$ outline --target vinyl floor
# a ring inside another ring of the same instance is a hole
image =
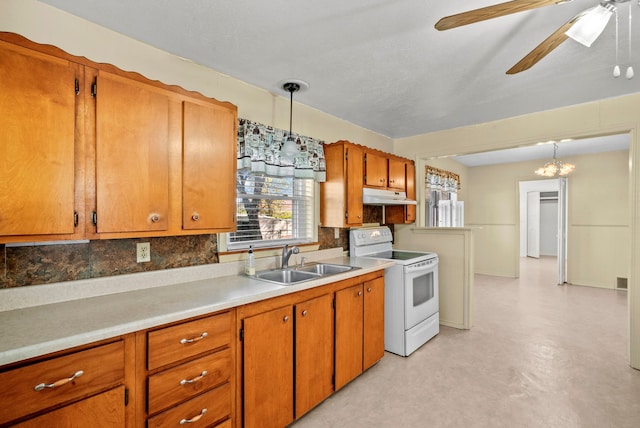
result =
[[[627,356],[627,292],[569,285],[557,286],[555,279],[555,257],[538,259],[522,259],[520,279],[476,275],[474,289],[474,327],[467,331],[443,327],[438,335],[406,359],[387,352],[380,362],[292,425],[296,428],[443,427],[587,427],[640,428],[640,371],[630,368]]]

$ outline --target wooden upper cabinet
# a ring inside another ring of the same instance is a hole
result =
[[[320,184],[320,218],[322,227],[349,227],[362,225],[363,219],[363,209],[362,196],[364,165],[364,153],[363,148],[345,141],[340,141],[324,146],[326,166],[326,181]]]
[[[181,88],[150,80],[134,72],[125,72],[112,65],[95,63],[87,59],[71,55],[53,46],[37,44],[15,34],[0,31],[0,183],[0,243],[73,239],[101,239],[199,234],[235,230],[237,107]]]
[[[402,191],[406,191],[405,176],[406,172],[405,168],[406,162],[402,160],[394,159],[389,159],[388,168],[388,187],[395,190]]]
[[[416,219],[416,205],[394,205],[386,207],[386,221],[388,224],[409,223],[414,223]],[[415,165],[413,161],[407,161],[402,163],[402,168],[405,173],[403,183],[405,187],[397,190],[405,191],[409,200],[416,200],[415,179]],[[390,167],[392,162],[398,162],[394,160],[390,160]]]
[[[363,205],[362,200],[363,196],[362,187],[362,180],[364,164],[363,163],[363,152],[359,147],[351,146],[346,148],[346,213],[345,212],[346,224],[349,226],[354,226],[361,225],[363,221]]]
[[[169,96],[159,89],[134,81],[100,71],[97,77],[96,116],[96,190],[97,232],[136,232],[166,230],[168,226],[169,200]]]
[[[388,159],[383,155],[371,152],[366,152],[365,158],[364,185],[371,187],[375,187],[386,188],[388,184]]]
[[[416,200],[415,173],[415,166],[414,162],[408,162],[406,165],[406,188],[407,198],[412,200]],[[405,223],[414,223],[416,220],[416,205],[407,205],[406,208]]]
[[[2,237],[25,235],[74,235],[75,187],[75,157],[76,81],[79,77],[79,68],[70,62],[16,47],[0,41],[0,184],[0,242],[13,241]]]
[[[192,230],[199,229],[214,229],[220,231],[235,230],[236,168],[236,131],[235,111],[220,106],[199,104],[183,101],[183,180],[182,184],[183,198],[183,228]]]

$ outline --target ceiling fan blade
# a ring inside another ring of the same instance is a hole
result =
[[[542,7],[553,4],[563,3],[572,0],[514,0],[506,2],[445,17],[439,20],[435,25],[436,29],[442,31],[494,18]]]
[[[585,12],[582,12],[563,25],[559,28],[524,57],[516,64],[505,73],[508,74],[515,74],[526,70],[530,68],[565,41],[568,37],[565,33],[583,16]]]

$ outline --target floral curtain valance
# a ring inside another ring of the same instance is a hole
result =
[[[457,191],[460,187],[460,180],[459,175],[448,171],[432,167],[427,165],[425,168],[425,183],[428,188],[435,190],[441,190],[447,192],[457,193]]]
[[[288,135],[288,131],[278,129],[244,119],[239,119],[238,134],[238,147],[237,164],[238,170],[249,170],[262,173],[269,176],[292,176],[296,178],[311,178],[319,182],[326,181],[326,167],[323,146],[324,142],[313,138],[302,136],[292,133],[298,149],[297,154],[290,158],[280,156],[281,149]]]

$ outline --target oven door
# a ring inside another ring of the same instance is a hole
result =
[[[439,307],[438,298],[438,258],[404,266],[405,308],[405,331],[418,324],[438,312]]]

